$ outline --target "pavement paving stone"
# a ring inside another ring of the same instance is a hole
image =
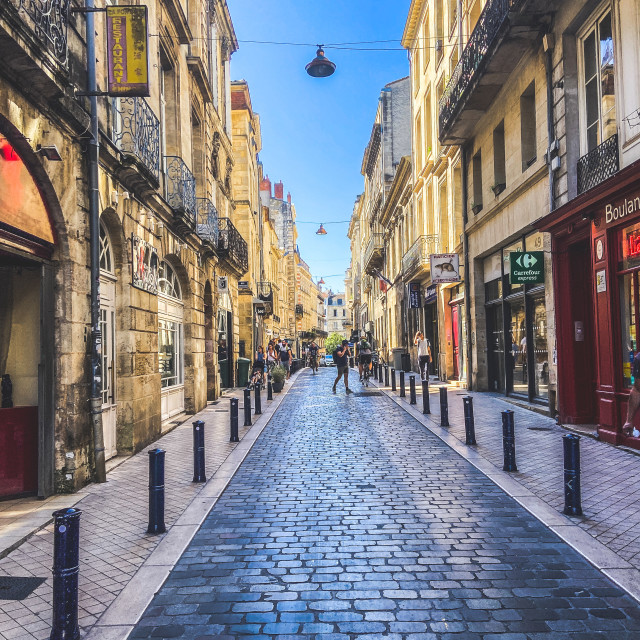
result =
[[[330,395],[331,371],[322,371],[319,376],[301,375],[129,637],[225,638],[366,640],[376,638],[404,640],[520,640],[613,638],[623,640],[640,637],[640,606],[513,499],[385,396]],[[209,616],[204,625],[188,616]]]

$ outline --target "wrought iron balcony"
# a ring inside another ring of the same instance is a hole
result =
[[[541,23],[539,14],[541,1],[537,0],[529,6],[530,0],[489,0],[481,14],[472,34],[439,102],[439,139],[444,144],[460,144],[471,136],[474,127],[493,101],[501,87],[528,49],[528,44],[538,37]],[[547,0],[547,10],[553,10],[554,0]],[[512,28],[517,13],[517,30]]]
[[[196,198],[197,216],[197,220],[196,231],[199,237],[204,241],[209,243],[217,251],[219,235],[219,228],[218,213],[216,207],[209,199],[203,198]]]
[[[229,218],[219,218],[219,231],[218,252],[220,256],[225,258],[229,264],[241,274],[245,274],[249,267],[248,256],[248,249],[247,244],[235,227]]]
[[[403,279],[406,280],[411,277],[417,276],[427,271],[430,267],[430,256],[439,252],[439,240],[437,236],[433,235],[422,235],[416,240],[403,257],[402,262]]]
[[[384,258],[384,243],[382,233],[373,233],[367,245],[364,255],[363,265],[366,272],[372,274],[374,270],[378,270],[382,267]]]
[[[113,134],[113,141],[117,148],[124,154],[131,157],[125,164],[130,166],[134,163],[138,168],[142,167],[152,177],[156,187],[159,183],[160,177],[160,122],[143,98],[122,97],[115,100],[115,120]]]
[[[304,315],[304,309],[303,305],[299,304],[296,304],[295,307],[295,315],[300,317]]]
[[[194,176],[180,157],[174,156],[165,156],[165,189],[167,202],[174,212],[175,221],[184,233],[195,228],[196,206],[196,184]]]
[[[588,153],[579,159],[577,168],[578,194],[585,192],[601,183],[614,175],[620,170],[619,157],[618,134],[614,134],[604,142]]]
[[[62,66],[67,67],[68,61],[68,43],[67,38],[71,0],[11,0],[12,4],[16,5],[19,10],[28,16],[30,25],[37,39],[45,49],[53,55]]]

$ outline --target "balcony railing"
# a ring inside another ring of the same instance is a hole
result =
[[[433,235],[423,235],[418,238],[404,255],[402,261],[403,277],[414,275],[430,266],[430,256],[439,252],[439,240],[437,236]]]
[[[373,233],[367,245],[364,255],[364,267],[366,271],[370,273],[375,269],[379,269],[382,265],[384,257],[384,242],[382,233]]]
[[[219,218],[219,232],[218,251],[221,256],[226,258],[237,270],[244,274],[248,269],[248,249],[247,244],[235,227],[229,218]]]
[[[614,134],[604,142],[588,153],[579,159],[577,168],[578,190],[578,194],[585,192],[601,183],[614,175],[620,170],[619,159],[618,134]]]
[[[295,307],[295,315],[298,316],[303,316],[304,314],[304,309],[303,305],[300,304],[296,304]]]
[[[475,81],[481,75],[488,60],[490,51],[503,27],[508,20],[510,12],[517,10],[524,0],[490,0],[482,12],[460,59],[451,77],[439,102],[439,124],[440,138],[450,128]]]
[[[165,156],[166,168],[166,198],[169,205],[175,212],[183,216],[194,223],[196,214],[196,184],[194,176],[180,157],[174,156]]]
[[[143,98],[117,98],[115,108],[116,116],[113,137],[113,142],[122,153],[131,155],[138,159],[150,173],[157,182],[160,178],[160,122]]]
[[[18,8],[26,13],[30,18],[32,22],[31,26],[37,39],[48,49],[65,68],[68,62],[68,48],[67,37],[69,20],[70,0],[14,0],[14,5],[17,1]]]
[[[203,198],[196,198],[197,214],[197,219],[196,232],[201,239],[208,242],[217,249],[219,236],[219,228],[218,213],[216,207],[209,199]]]

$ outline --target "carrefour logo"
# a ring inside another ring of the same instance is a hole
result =
[[[524,253],[526,254],[519,255],[516,259],[516,263],[521,267],[527,269],[531,268],[539,262],[532,254]]]

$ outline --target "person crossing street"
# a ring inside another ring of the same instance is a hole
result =
[[[344,339],[341,345],[336,349],[334,357],[338,375],[337,376],[334,382],[332,390],[335,395],[337,390],[336,388],[340,378],[344,376],[344,383],[347,395],[352,393],[349,387],[348,382],[348,375],[349,371],[348,360],[351,354],[349,346],[348,340]]]

